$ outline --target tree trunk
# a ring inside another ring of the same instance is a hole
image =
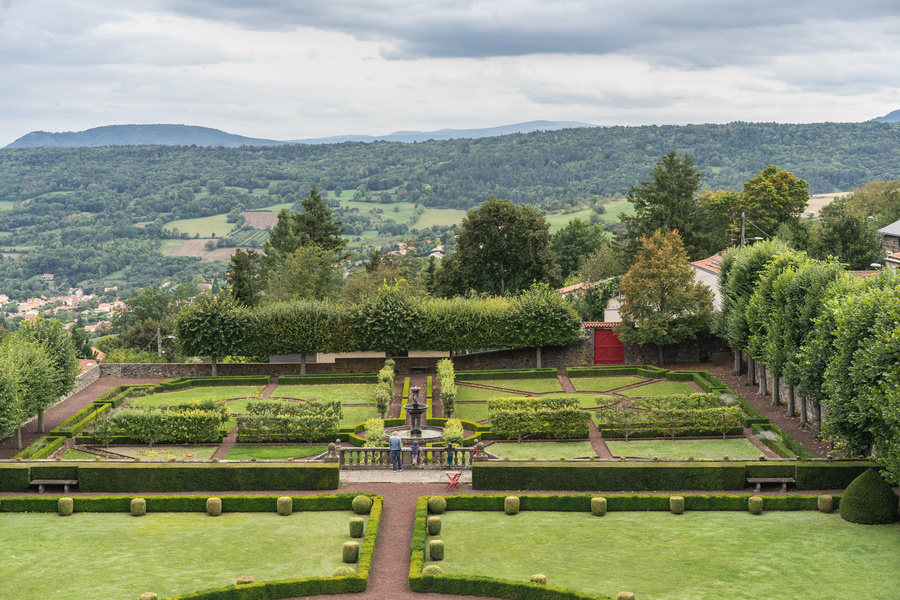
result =
[[[216,357],[212,355],[211,360],[211,373],[212,377],[216,377],[217,375],[217,364]]]
[[[660,366],[664,366],[665,365],[664,358],[664,352],[663,347],[662,345],[658,345],[658,349],[659,355]]]
[[[780,386],[780,382],[781,378],[777,376],[773,376],[773,381],[772,406],[780,406],[781,402]]]
[[[817,433],[821,432],[822,419],[822,415],[821,404],[817,402],[814,405],[814,421]]]
[[[536,349],[536,364],[538,369],[542,368],[542,361],[541,348],[539,345]]]
[[[15,430],[14,449],[17,450],[22,450],[22,443],[21,426]]]
[[[804,429],[809,427],[807,408],[807,400],[805,394],[800,394],[800,422],[799,426]]]
[[[301,375],[305,375],[307,374],[306,367],[306,354],[304,353],[302,354],[301,355]]]
[[[796,410],[795,391],[794,386],[790,385],[788,388],[787,417],[792,419],[795,415]]]
[[[737,348],[733,349],[734,359],[733,375],[740,375],[743,371],[743,366],[741,358],[741,350]]]
[[[44,411],[39,411],[37,415],[37,433],[44,433]]]
[[[756,366],[754,359],[748,355],[747,362],[748,365],[747,370],[747,376],[745,386],[753,386],[756,380],[755,376]]]
[[[768,395],[768,389],[766,375],[766,365],[761,362],[757,362],[758,366],[758,377],[759,385],[757,395],[763,396]]]

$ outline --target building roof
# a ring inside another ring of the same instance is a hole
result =
[[[708,272],[716,275],[720,275],[720,267],[722,258],[721,254],[717,253],[703,260],[692,262],[691,264],[694,268]]]
[[[884,235],[888,235],[898,237],[900,237],[900,219],[878,230],[878,232]]]
[[[860,278],[866,278],[874,275],[880,272],[877,270],[849,270],[848,272]]]
[[[615,329],[621,323],[617,322],[584,322],[583,326],[587,329]]]

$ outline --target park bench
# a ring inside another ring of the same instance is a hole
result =
[[[788,477],[769,477],[765,478],[747,478],[747,482],[754,485],[754,492],[760,492],[762,484],[780,484],[782,493],[787,490],[787,485],[796,483],[794,478]]]
[[[52,479],[39,479],[30,481],[30,485],[37,485],[39,493],[43,493],[46,486],[62,486],[64,493],[68,493],[71,487],[78,486],[78,480]]]

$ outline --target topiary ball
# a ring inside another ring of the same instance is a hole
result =
[[[833,512],[834,506],[834,498],[830,495],[819,495],[817,501],[817,505],[818,511],[824,513],[829,514]]]
[[[74,503],[72,497],[63,497],[58,499],[58,514],[61,516],[72,516],[74,508]]]
[[[422,575],[442,575],[443,573],[442,569],[436,565],[429,565],[424,567],[422,571]]]
[[[131,515],[137,517],[146,515],[146,500],[143,498],[133,498],[130,503],[130,511]]]
[[[371,510],[373,503],[372,499],[370,497],[361,495],[353,498],[352,503],[352,510],[357,514],[369,514]]]
[[[447,505],[446,499],[442,496],[433,496],[428,499],[428,511],[433,514],[442,514],[446,511]]]
[[[546,575],[542,574],[535,574],[530,577],[530,582],[535,584],[542,585],[547,585],[547,579]]]
[[[607,499],[603,497],[592,497],[591,500],[591,513],[595,516],[604,516],[607,511]]]
[[[520,501],[519,497],[515,496],[507,496],[504,501],[504,510],[507,515],[516,515],[519,511],[520,505]]]
[[[344,542],[342,549],[342,562],[347,563],[354,563],[358,562],[359,554],[359,543],[354,541]]]
[[[748,500],[748,509],[751,514],[758,515],[762,514],[763,510],[763,498],[759,496],[751,496]]]
[[[839,507],[840,517],[847,521],[862,524],[883,524],[892,523],[896,518],[898,507],[898,497],[877,471],[873,469],[868,469],[849,484],[842,495]]]
[[[279,497],[277,500],[277,514],[283,516],[288,516],[292,514],[292,498],[288,497]]]
[[[439,561],[444,559],[444,542],[440,540],[431,540],[429,543],[429,553],[430,559],[435,561]]]
[[[206,510],[208,515],[214,517],[222,515],[222,502],[221,498],[216,497],[212,497],[207,499],[206,504]]]
[[[439,535],[441,531],[442,525],[442,521],[441,517],[437,516],[431,516],[427,518],[427,525],[428,535],[433,536]]]
[[[678,515],[683,514],[685,507],[685,501],[684,497],[680,496],[673,496],[669,498],[670,510],[672,513]]]
[[[351,567],[347,566],[342,566],[335,569],[333,573],[333,577],[355,576],[357,573],[355,569]]]
[[[352,517],[349,522],[349,531],[350,537],[355,538],[362,538],[364,534],[365,522],[361,517]]]

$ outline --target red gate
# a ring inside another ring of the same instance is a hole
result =
[[[594,364],[624,364],[625,360],[625,349],[623,344],[617,337],[614,330],[608,329],[594,329]]]

